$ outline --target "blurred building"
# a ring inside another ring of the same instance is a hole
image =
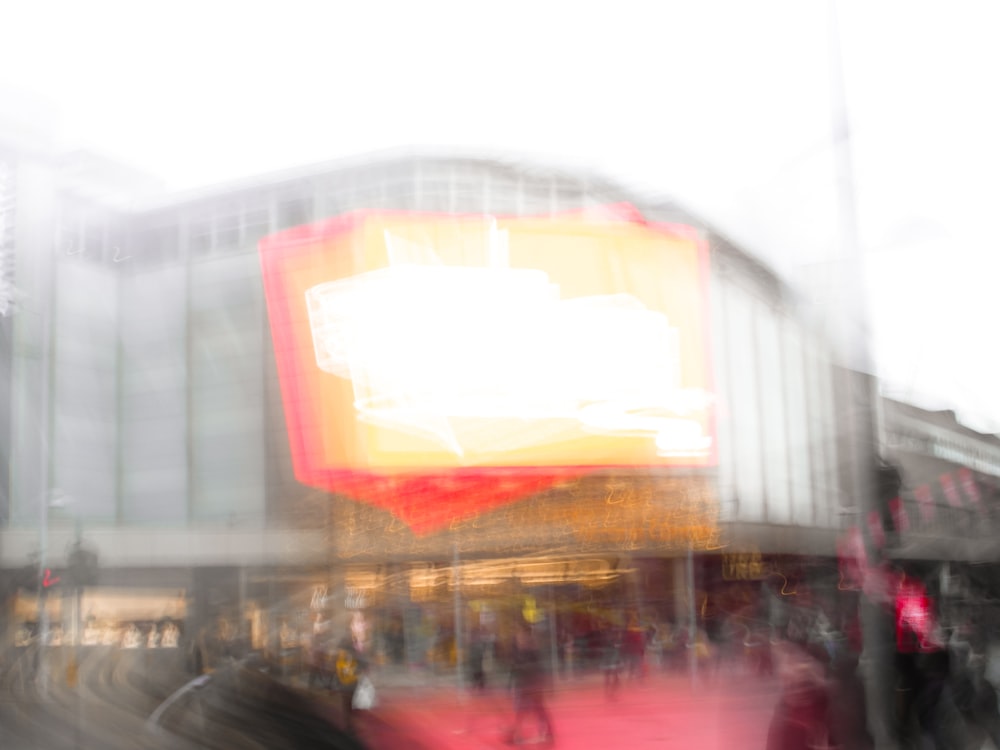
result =
[[[886,397],[882,403],[885,457],[899,470],[902,483],[898,497],[890,500],[882,522],[887,530],[888,556],[900,562],[917,563],[928,571],[941,594],[964,601],[994,602],[1000,599],[1000,580],[995,573],[998,556],[995,542],[998,525],[998,494],[1000,490],[1000,440],[996,435],[979,433],[959,423],[953,411],[924,409]]]
[[[183,194],[155,193],[155,181],[93,156],[60,157],[0,141],[4,219],[2,245],[8,309],[0,321],[0,384],[3,388],[0,442],[0,562],[9,576],[29,563],[40,547],[40,527],[47,522],[46,555],[54,571],[64,570],[76,532],[99,559],[99,574],[81,614],[123,611],[122,592],[145,596],[143,617],[182,616],[200,624],[224,613],[276,638],[279,623],[300,628],[317,608],[361,609],[393,599],[402,611],[417,601],[451,607],[455,586],[480,602],[513,589],[596,591],[612,582],[635,609],[650,609],[657,618],[686,618],[696,595],[687,583],[685,540],[643,533],[650,513],[667,520],[695,502],[717,532],[696,541],[694,587],[702,593],[729,586],[757,588],[770,577],[810,576],[836,581],[835,545],[845,503],[834,367],[827,347],[797,312],[795,296],[771,271],[678,206],[648,199],[597,174],[498,159],[427,153],[390,153],[315,165]],[[528,496],[516,507],[463,519],[432,535],[415,535],[387,511],[304,485],[294,476],[258,248],[262,237],[360,209],[519,216],[551,215],[629,203],[648,221],[689,225],[708,247],[707,299],[717,461],[696,470],[605,472]],[[599,531],[614,511],[613,534]],[[31,593],[21,588],[22,612]]]

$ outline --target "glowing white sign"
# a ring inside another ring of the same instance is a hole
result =
[[[658,455],[695,455],[711,448],[699,421],[683,418],[686,411],[707,407],[707,393],[681,390],[678,333],[663,313],[648,309],[630,294],[596,295],[561,300],[559,287],[540,269],[506,268],[502,237],[492,234],[487,267],[443,266],[432,249],[386,237],[390,260],[396,265],[313,286],[305,292],[317,365],[323,370],[352,382],[358,416],[366,422],[429,438],[460,458],[468,452],[511,450],[569,439],[580,433],[653,438]]]

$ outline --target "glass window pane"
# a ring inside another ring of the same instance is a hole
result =
[[[762,441],[767,520],[772,523],[787,524],[791,522],[791,510],[790,505],[784,383],[785,373],[783,369],[777,317],[773,309],[757,304],[757,351],[762,413]]]
[[[813,524],[815,512],[811,478],[811,467],[808,427],[808,406],[806,402],[806,390],[804,360],[805,355],[802,340],[802,334],[795,321],[786,321],[784,327],[784,384],[787,404],[788,448],[790,462],[792,502],[792,523],[802,525]]]
[[[763,521],[765,517],[761,445],[761,425],[754,327],[754,313],[752,300],[746,292],[733,286],[727,302],[727,324],[732,398],[730,405],[733,434],[735,480],[739,519],[745,521]]]

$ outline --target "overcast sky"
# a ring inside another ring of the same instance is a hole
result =
[[[484,4],[460,0],[321,2],[23,2],[6,4],[0,24],[0,84],[44,97],[59,111],[63,145],[90,147],[137,164],[180,189],[329,158],[400,146],[480,147],[591,167],[687,205],[793,279],[821,276],[839,249],[831,110],[828,0],[701,0],[600,3],[524,0]],[[1000,241],[988,223],[1000,205],[1000,44],[1000,3],[991,0],[948,2],[840,0],[841,44],[855,168],[861,243],[867,262],[875,361],[891,393],[928,405],[953,407],[973,427],[1000,431],[1000,360],[991,333],[1000,268]]]

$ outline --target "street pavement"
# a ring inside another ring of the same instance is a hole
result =
[[[0,746],[6,750],[54,750],[88,748],[116,750],[187,750],[197,748],[265,750],[284,748],[357,748],[357,744],[336,729],[342,725],[338,696],[292,682],[286,686],[253,669],[222,669],[181,703],[171,704],[167,697],[189,679],[176,655],[98,649],[88,650],[79,665],[79,678],[72,686],[59,676],[66,673],[53,662],[48,693],[40,696],[27,653],[0,673]],[[624,680],[612,700],[605,692],[601,674],[590,673],[557,680],[547,702],[555,732],[555,747],[570,750],[601,748],[712,750],[763,750],[777,695],[776,682],[733,671],[704,676],[694,688],[687,674],[654,671],[641,681]],[[379,693],[379,706],[358,716],[357,731],[367,750],[475,750],[511,747],[504,742],[513,715],[512,698],[500,677],[483,693],[457,687],[454,676],[375,669],[373,677]],[[154,723],[167,704],[173,706]]]
[[[614,700],[607,697],[599,674],[557,684],[549,697],[548,706],[554,728],[555,747],[573,750],[628,748],[634,750],[645,748],[697,750],[762,750],[766,746],[767,730],[777,698],[777,686],[773,679],[727,674],[701,680],[694,688],[689,677],[677,674],[655,674],[640,682],[623,682]],[[381,688],[379,707],[362,721],[359,732],[373,750],[473,750],[511,747],[504,741],[513,715],[511,696],[500,686],[479,694],[446,686],[415,688],[400,686]],[[525,722],[525,730],[535,729],[530,722]]]
[[[109,646],[80,649],[76,679],[70,680],[66,669],[68,652],[53,648],[46,652],[46,678],[38,674],[35,649],[9,655],[0,669],[0,747],[4,750],[226,750],[368,750],[328,721],[324,713],[326,703],[317,704],[319,697],[285,685],[256,668],[234,663],[196,681],[184,670],[182,654],[165,650],[121,650]]]

